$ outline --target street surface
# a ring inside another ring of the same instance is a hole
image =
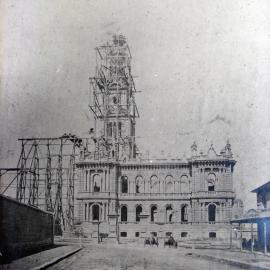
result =
[[[154,270],[192,270],[196,269],[203,270],[236,270],[241,268],[220,263],[192,257],[187,254],[193,251],[191,250],[178,248],[178,249],[159,247],[142,247],[123,244],[119,246],[115,245],[93,245],[84,247],[84,249],[70,257],[54,265],[48,269],[60,270],[73,269],[81,269],[83,270],[88,269],[109,270],[113,269],[118,270],[139,270],[143,269]],[[210,249],[208,253],[212,253]]]

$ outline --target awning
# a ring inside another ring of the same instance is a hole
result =
[[[237,219],[231,220],[230,222],[231,224],[236,223],[242,224],[243,223],[255,223],[268,221],[269,223],[270,219],[270,216],[265,217],[267,216],[259,217],[261,216],[258,216],[254,217],[248,217]]]

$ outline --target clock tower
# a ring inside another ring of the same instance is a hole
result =
[[[128,45],[124,36],[120,35],[114,35],[112,41],[104,45],[96,48],[96,53],[97,65],[95,77],[90,79],[93,92],[90,108],[94,114],[95,125],[93,138],[95,142],[95,151],[94,155],[95,159],[103,159],[121,161],[131,160],[136,158],[135,130],[136,118],[139,117],[138,110],[135,101],[135,95],[136,91],[131,71],[131,55]]]

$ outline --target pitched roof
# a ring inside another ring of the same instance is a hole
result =
[[[264,184],[258,187],[251,191],[251,192],[256,193],[257,193],[261,190],[266,188],[270,188],[270,181],[268,182],[267,182]]]

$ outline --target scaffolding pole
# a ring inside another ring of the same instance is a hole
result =
[[[47,146],[47,160],[46,164],[45,181],[45,198],[46,210],[52,212],[53,212],[52,191],[51,193],[52,183],[52,159],[51,157],[50,144],[48,139]]]
[[[74,222],[74,189],[75,171],[75,143],[74,143],[72,148],[72,152],[70,156],[69,165],[68,176],[68,180],[67,197],[68,201],[67,218],[69,228],[73,228]]]
[[[115,160],[132,159],[136,158],[137,148],[135,140],[135,122],[139,115],[135,100],[135,95],[136,91],[134,81],[131,72],[131,55],[128,45],[124,36],[120,35],[114,35],[112,41],[102,46],[96,47],[96,72],[95,77],[90,77],[90,82],[92,97],[89,107],[94,116],[95,134],[95,152],[94,159],[101,160]]]
[[[80,138],[71,134],[65,134],[60,137],[36,138],[19,138],[21,145],[21,151],[18,161],[17,168],[0,168],[1,175],[11,170],[16,171],[16,175],[7,186],[2,193],[9,189],[14,181],[16,181],[16,199],[21,202],[38,207],[50,212],[54,213],[55,224],[59,225],[60,232],[67,228],[72,229],[74,224],[74,188],[76,175],[75,171],[76,159],[79,155],[78,149],[82,150],[83,145],[87,145],[89,138]]]
[[[62,156],[63,150],[62,139],[60,139],[60,146],[59,150],[57,167],[56,178],[57,188],[55,201],[54,205],[55,219],[55,223],[59,225],[63,224],[62,225],[64,230],[65,228],[65,221],[63,213],[62,196],[62,188],[63,182],[62,175],[63,177],[62,162]]]

